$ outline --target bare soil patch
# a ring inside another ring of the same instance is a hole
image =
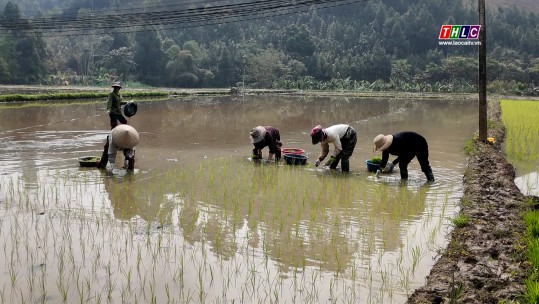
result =
[[[490,105],[489,113],[490,125],[489,136],[496,137],[496,142],[492,144],[474,141],[475,152],[470,155],[464,178],[465,189],[461,204],[460,215],[469,218],[469,224],[461,228],[456,228],[452,231],[449,244],[435,264],[427,279],[426,285],[416,290],[408,300],[408,304],[427,303],[499,303],[505,301],[520,301],[524,291],[524,280],[528,277],[530,268],[524,255],[525,247],[523,236],[525,229],[523,213],[532,207],[514,183],[515,172],[512,166],[508,164],[502,147],[505,137],[505,131],[501,121],[501,113],[498,101]]]

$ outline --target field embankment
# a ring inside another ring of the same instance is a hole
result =
[[[425,93],[393,92],[371,91],[373,92],[342,90],[327,90],[323,91],[315,90],[306,90],[256,89],[250,89],[246,88],[244,92],[239,88],[221,88],[217,89],[207,88],[198,89],[164,88],[151,87],[145,88],[131,88],[127,87],[122,89],[121,93],[124,98],[156,97],[181,96],[179,97],[192,96],[221,96],[226,95],[241,96],[243,93],[249,95],[272,94],[298,95],[313,96],[337,96],[375,98],[399,98],[428,99],[476,99],[477,94],[459,93]],[[0,85],[0,102],[36,101],[47,100],[62,100],[106,98],[111,90],[111,87],[81,86],[38,86],[16,85]]]
[[[529,207],[524,196],[514,183],[515,171],[507,161],[502,146],[505,139],[505,130],[502,123],[499,102],[492,102],[489,112],[489,135],[496,138],[495,145],[474,141],[472,145],[467,168],[464,177],[465,191],[461,203],[460,217],[468,219],[468,224],[455,228],[451,234],[450,242],[431,271],[425,286],[416,290],[408,300],[408,304],[427,303],[497,303],[520,300],[525,291],[525,280],[529,274],[530,269],[524,255],[525,245],[523,236],[525,229],[523,214]]]

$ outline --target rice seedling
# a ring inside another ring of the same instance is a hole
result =
[[[539,238],[539,212],[535,211],[531,211],[533,212],[529,212],[524,215],[524,219],[527,225],[527,236],[531,238]]]
[[[399,302],[419,279],[413,275],[429,257],[426,243],[440,242],[440,237],[428,237],[438,228],[440,208],[444,216],[453,212],[455,199],[417,187],[400,187],[387,183],[376,184],[362,177],[342,178],[284,166],[268,166],[246,167],[230,158],[206,159],[192,168],[171,168],[160,176],[142,181],[101,177],[87,172],[82,175],[61,171],[44,172],[38,190],[33,192],[15,180],[0,179],[2,193],[12,199],[14,211],[0,222],[0,240],[9,245],[4,248],[5,256],[13,260],[13,285],[31,287],[23,300],[9,280],[0,278],[0,298],[14,298],[19,302],[54,297],[65,302],[110,302],[218,302],[223,299],[236,302],[295,301],[305,303],[331,302],[364,303],[366,298]],[[44,264],[40,271],[25,271],[24,264],[35,259]],[[456,189],[437,190],[442,194]]]
[[[539,127],[535,122],[535,116],[539,108],[539,102],[526,100],[501,100],[500,104],[502,111],[502,121],[506,129],[505,151],[510,162],[516,167],[517,171],[527,172],[534,171],[538,168],[539,161],[537,158],[539,146]]]
[[[502,100],[500,103],[502,110],[502,121],[506,128],[506,137],[505,148],[508,159],[522,176],[531,172],[528,177],[525,177],[523,182],[516,183],[524,194],[537,194],[539,182],[537,178],[537,172],[539,167],[538,150],[538,142],[539,127],[534,123],[539,104],[537,101],[514,100]],[[526,303],[534,303],[539,301],[539,284],[536,273],[539,268],[539,216],[536,211],[525,213],[524,220],[527,226],[526,231],[526,242],[527,246],[526,255],[532,266],[533,274],[526,281],[526,290],[524,297]]]
[[[526,280],[525,284],[526,286],[526,290],[524,295],[525,303],[535,303],[539,302],[539,283],[538,281],[529,279],[530,280]]]

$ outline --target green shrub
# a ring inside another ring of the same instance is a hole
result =
[[[78,93],[59,93],[37,94],[12,94],[0,95],[0,102],[28,101],[55,100],[82,99],[88,99],[107,98],[109,93],[107,92],[80,92]],[[133,97],[157,97],[168,96],[168,92],[123,92],[122,95],[124,98]]]
[[[454,224],[456,228],[461,228],[467,226],[469,222],[469,218],[467,216],[463,215],[458,215],[458,216],[452,219],[452,223]]]

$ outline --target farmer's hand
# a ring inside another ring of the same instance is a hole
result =
[[[329,160],[327,161],[325,165],[327,166],[331,166],[332,163],[336,161],[336,157],[332,156],[331,156]]]
[[[318,167],[320,165],[321,161],[319,158],[315,163],[315,166]]]
[[[382,173],[388,173],[392,171],[394,167],[394,164],[393,163],[389,163],[383,168]]]

